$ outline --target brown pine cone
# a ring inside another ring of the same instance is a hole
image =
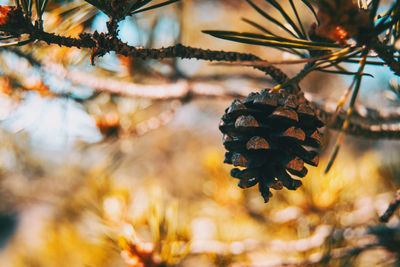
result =
[[[300,180],[293,179],[291,175],[303,177],[308,173],[304,163],[317,166],[319,160],[318,153],[321,142],[321,135],[317,128],[324,125],[302,94],[290,94],[283,91],[271,94],[267,88],[259,93],[251,93],[243,102],[236,100],[226,109],[221,121],[219,128],[223,134],[223,143],[227,151],[224,162],[243,168],[235,168],[231,170],[232,177],[240,179],[238,187],[247,188],[259,184],[259,189],[266,203],[271,196],[270,188],[278,190],[284,187],[291,190],[295,190],[302,184]]]

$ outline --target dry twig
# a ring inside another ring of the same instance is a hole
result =
[[[379,218],[380,221],[385,223],[389,221],[389,220],[400,205],[400,188],[396,193],[393,200],[392,201],[389,205],[387,209],[383,215]]]

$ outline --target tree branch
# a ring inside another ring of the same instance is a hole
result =
[[[391,123],[395,124],[400,123],[400,107],[385,108],[375,109],[370,108],[363,106],[355,106],[352,116],[352,119],[369,124],[380,124],[384,123],[391,124]],[[337,106],[337,102],[328,102],[321,98],[314,95],[308,94],[310,93],[305,93],[306,98],[313,103],[314,107],[318,109],[322,109],[330,113],[335,113]],[[345,111],[340,111],[339,114],[341,116],[345,116]]]
[[[371,124],[365,122],[361,122],[356,120],[351,120],[348,127],[345,132],[348,134],[354,135],[359,137],[363,137],[371,139],[380,139],[384,138],[389,139],[400,139],[400,122],[394,123],[379,123]],[[319,117],[325,122],[330,122],[335,114],[335,112],[330,112],[323,109],[320,104],[311,101],[311,104],[315,109]],[[331,128],[338,130],[342,130],[342,126],[346,118],[345,112],[340,112],[337,116],[335,121],[326,125]],[[361,117],[365,120],[368,120],[368,117]],[[382,119],[383,122],[386,119]]]
[[[388,222],[391,217],[392,217],[394,213],[400,205],[400,188],[396,193],[393,200],[392,201],[383,215],[379,218],[380,222]]]
[[[94,55],[103,55],[107,52],[113,51],[118,54],[126,56],[147,59],[180,58],[198,59],[210,61],[225,61],[229,62],[240,61],[249,61],[262,60],[253,54],[221,51],[208,50],[190,47],[179,44],[172,46],[158,49],[138,48],[131,46],[112,36],[102,33],[95,32],[92,34],[85,33],[80,35],[80,38],[63,37],[52,33],[45,32],[40,29],[32,27],[31,38],[43,41],[49,44],[57,44],[61,46],[74,47],[80,47],[93,48]],[[372,124],[363,123],[352,121],[346,131],[347,133],[368,138],[387,138],[400,139],[400,124],[396,123],[390,124],[384,124],[380,123]],[[281,84],[288,80],[288,76],[278,68],[271,65],[262,67],[256,66],[255,68],[263,71],[272,77],[277,83]],[[318,114],[323,120],[328,121],[332,118],[333,113],[328,112],[319,106],[315,105]],[[345,117],[340,114],[337,119],[330,127],[340,130]],[[397,65],[391,64],[395,70]]]
[[[84,48],[90,48],[94,49],[95,55],[104,55],[105,53],[113,51],[120,55],[137,58],[148,59],[180,58],[187,59],[198,59],[210,61],[225,61],[229,62],[242,61],[248,61],[263,60],[253,54],[247,53],[231,52],[200,49],[187,46],[180,44],[164,48],[154,49],[133,47],[123,42],[117,38],[101,33],[95,32],[92,34],[87,33],[81,34],[79,38],[64,37],[53,33],[48,33],[34,27],[30,35],[30,38],[46,42],[48,44],[56,44],[62,46]],[[287,75],[278,68],[271,65],[267,66],[255,66],[255,68],[264,72],[269,75],[278,83],[282,83],[288,79]]]
[[[72,47],[83,48],[95,48],[96,46],[96,42],[87,34],[82,34],[80,38],[65,37],[52,33],[48,33],[41,30],[40,29],[32,28],[32,30],[29,34],[31,39],[34,39],[46,42],[48,44],[57,44],[60,46]]]

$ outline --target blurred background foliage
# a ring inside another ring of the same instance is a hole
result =
[[[37,43],[19,47],[0,49],[0,199],[0,266],[294,266],[300,264],[318,266],[396,266],[399,262],[399,218],[396,214],[384,228],[378,221],[400,183],[400,145],[393,141],[371,141],[348,137],[343,149],[329,174],[324,174],[334,133],[325,131],[325,145],[319,168],[312,168],[298,191],[276,191],[268,204],[264,203],[255,189],[241,190],[229,174],[229,166],[222,165],[224,151],[217,123],[235,93],[256,91],[273,85],[261,72],[240,66],[217,65],[201,61],[176,59],[159,61],[127,58],[110,53],[96,60],[96,66],[90,66],[90,50]],[[244,0],[185,0],[168,6],[128,18],[120,23],[119,38],[131,45],[157,48],[181,42],[188,45],[218,50],[251,52],[269,60],[293,59],[294,55],[269,48],[224,41],[202,33],[201,30],[221,30],[254,31],[252,27],[239,19],[245,17],[269,26]],[[85,31],[106,31],[106,15],[83,0],[64,1],[49,1],[43,20],[46,31],[74,37]],[[361,90],[362,103],[374,107],[395,107],[399,104],[390,90],[391,71],[369,69],[376,77]],[[327,100],[337,100],[351,82],[347,77],[313,72],[301,85],[307,91]],[[184,98],[162,97],[162,91],[183,81],[190,87],[214,90],[223,88],[227,95],[215,97],[188,96]],[[161,98],[132,96],[121,85],[138,86],[138,90],[152,89],[145,86],[160,86]],[[314,19],[307,7],[298,11],[308,26]],[[291,65],[283,67],[290,76],[297,73],[302,66]],[[0,5],[13,4],[1,0]]]

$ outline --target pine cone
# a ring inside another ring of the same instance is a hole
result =
[[[242,188],[252,187],[257,184],[266,203],[272,195],[269,188],[279,190],[285,187],[291,190],[295,190],[302,184],[300,180],[293,179],[290,174],[303,178],[308,173],[304,163],[317,166],[319,160],[318,153],[321,142],[321,135],[317,128],[324,125],[302,94],[290,94],[283,91],[271,94],[267,88],[259,93],[251,93],[243,102],[236,100],[226,109],[221,121],[219,128],[223,134],[223,143],[228,152],[226,152],[224,162],[244,168],[233,168],[230,175],[241,180],[238,185]]]

